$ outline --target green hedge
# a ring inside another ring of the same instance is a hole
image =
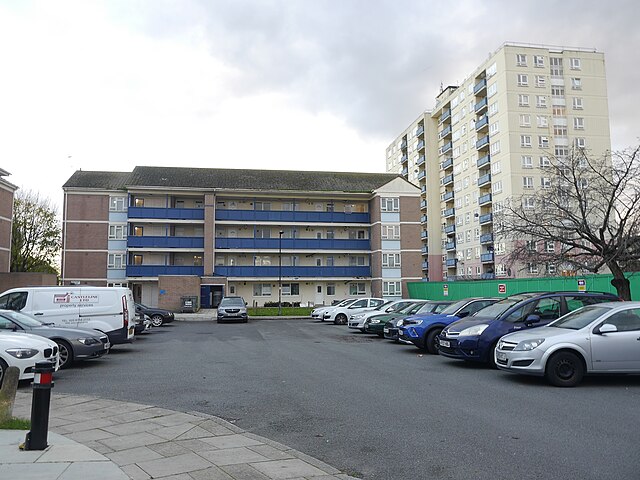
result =
[[[310,316],[310,314],[313,309],[312,307],[285,307],[283,306],[281,310],[282,316]],[[274,307],[252,307],[248,308],[248,312],[249,316],[278,316],[278,306]]]

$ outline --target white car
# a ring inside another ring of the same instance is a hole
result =
[[[350,316],[367,310],[371,310],[384,303],[385,301],[380,298],[360,298],[346,306],[339,306],[325,313],[323,317],[325,321],[333,321],[334,324],[341,325],[347,324]]]
[[[17,366],[20,370],[19,380],[32,379],[34,375],[33,369],[36,363],[46,361],[53,363],[57,371],[59,364],[59,359],[58,346],[54,341],[44,337],[26,333],[2,332],[0,335],[0,384],[2,384],[7,368],[11,366]]]
[[[567,314],[548,325],[524,331],[507,334],[500,339],[495,350],[495,360],[497,368],[511,372],[533,375],[545,376],[550,383],[556,386],[571,387],[577,385],[585,374],[603,374],[640,373],[640,302],[613,302],[587,306]]]
[[[365,331],[364,326],[367,319],[375,315],[380,315],[386,313],[394,313],[416,302],[416,300],[404,299],[400,299],[396,300],[391,300],[386,302],[371,310],[352,314],[349,319],[348,327],[352,329],[357,329],[363,332]]]
[[[324,314],[338,307],[347,306],[356,301],[356,299],[345,299],[335,305],[331,305],[318,307],[311,311],[311,315],[312,319],[318,319],[324,322]]]

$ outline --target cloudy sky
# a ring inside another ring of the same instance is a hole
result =
[[[36,191],[62,206],[62,185],[76,169],[128,171],[139,165],[383,172],[385,148],[420,112],[433,106],[440,84],[457,84],[504,41],[596,48],[606,54],[612,146],[616,150],[639,143],[640,81],[640,4],[636,1],[601,1],[579,0],[522,2],[518,1],[344,0],[169,0],[52,1],[0,0],[0,167],[13,174],[6,179],[24,189]]]

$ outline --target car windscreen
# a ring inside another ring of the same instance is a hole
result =
[[[413,314],[418,313],[421,311],[421,307],[426,304],[422,302],[417,302],[409,305],[399,311],[398,311],[394,313],[409,314]]]
[[[475,313],[475,316],[480,317],[490,317],[497,318],[508,309],[516,304],[523,299],[520,298],[506,298],[506,299],[499,301],[480,310]]]
[[[389,306],[392,302],[393,301],[389,300],[376,307],[374,310],[379,311],[383,310],[384,309]]]
[[[468,300],[461,300],[450,305],[443,309],[440,313],[443,314],[448,314],[446,315],[454,314],[461,308],[468,303]]]
[[[355,302],[358,299],[346,299],[335,306],[336,308],[343,307],[347,306]]]
[[[225,298],[220,302],[220,306],[245,306],[245,304],[243,299],[238,297],[239,298]]]
[[[12,320],[16,323],[23,327],[43,327],[44,323],[25,314],[19,312],[13,311],[4,311],[1,315]]]
[[[548,326],[552,327],[569,329],[574,330],[578,330],[585,327],[602,315],[609,311],[609,308],[597,305],[589,306],[578,309],[563,316],[554,322],[550,323]]]

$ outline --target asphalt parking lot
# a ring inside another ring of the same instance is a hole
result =
[[[129,345],[116,347],[108,356],[56,374],[55,392],[95,395],[118,400],[138,401],[183,411],[195,410],[221,417],[245,429],[300,450],[354,476],[369,479],[640,479],[640,459],[636,453],[640,442],[640,376],[587,378],[579,388],[563,389],[548,386],[542,379],[517,376],[422,353],[414,347],[399,345],[333,325],[307,320],[252,320],[247,324],[218,324],[211,322],[179,322],[156,329]]]

